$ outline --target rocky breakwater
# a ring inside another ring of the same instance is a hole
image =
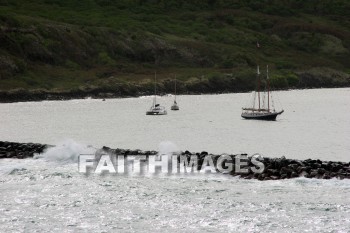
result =
[[[286,179],[301,177],[323,179],[330,179],[334,178],[341,179],[350,179],[350,162],[324,161],[317,159],[308,159],[304,160],[288,159],[284,157],[278,158],[256,157],[255,159],[261,163],[264,168],[261,173],[254,173],[252,168],[254,167],[258,168],[252,160],[252,157],[244,155],[227,155],[225,160],[220,159],[221,155],[210,154],[204,151],[200,153],[192,153],[188,151],[173,154],[176,156],[179,163],[185,161],[189,162],[194,159],[197,161],[196,165],[198,170],[200,170],[208,157],[212,160],[217,171],[219,161],[226,163],[227,164],[221,166],[225,168],[229,164],[233,169],[228,173],[233,176],[238,176],[244,179],[273,180]],[[0,141],[0,159],[5,158],[13,158],[22,159],[32,157],[36,153],[43,153],[48,148],[53,146],[49,145],[34,143],[21,143]],[[158,155],[157,151],[128,150],[126,149],[112,149],[108,147],[103,147],[95,153],[104,153],[112,155],[124,155],[125,157],[130,155],[137,156],[146,156],[146,163],[150,155]],[[236,164],[238,156],[241,162],[240,169],[247,169],[247,172],[238,172]]]
[[[350,162],[324,161],[317,159],[309,159],[303,160],[287,159],[284,157],[279,158],[264,158],[262,162],[265,166],[264,172],[260,173],[253,173],[249,169],[249,173],[243,174],[235,173],[232,175],[240,175],[243,179],[248,179],[271,180],[286,179],[301,177],[323,179],[329,179],[333,178],[344,179],[350,179]],[[251,164],[251,162],[248,158],[248,164]]]
[[[0,141],[0,159],[7,158],[13,158],[22,159],[32,157],[36,153],[41,153],[47,148],[51,146],[42,144],[34,143],[18,143],[14,142]]]
[[[264,165],[264,170],[260,173],[254,173],[251,168],[256,166],[252,161],[252,157],[243,155],[225,155],[229,157],[229,160],[222,160],[220,162],[231,163],[232,171],[229,173],[233,176],[238,176],[244,179],[272,180],[287,179],[301,177],[323,179],[329,179],[333,178],[342,179],[350,179],[350,162],[326,161],[322,161],[318,159],[308,159],[304,160],[288,159],[284,157],[278,158],[267,158],[259,157],[256,159]],[[200,153],[192,153],[188,151],[176,153],[178,162],[181,162],[181,157],[186,159],[189,164],[193,157],[197,158],[197,169],[200,170],[205,161],[205,157],[210,156],[214,164],[215,168],[217,168],[218,162],[221,155],[214,155],[204,151]],[[148,156],[157,154],[157,151],[126,150],[122,149],[112,149],[107,147],[103,147],[102,150],[109,154],[115,154],[127,156],[128,155],[145,155],[148,161]],[[246,168],[248,172],[244,173],[236,171],[236,166],[237,156],[239,156],[244,165],[239,167],[242,169]],[[216,169],[218,173],[221,171]]]

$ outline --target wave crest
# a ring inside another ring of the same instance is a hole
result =
[[[73,140],[69,139],[66,140],[56,145],[56,146],[46,149],[43,153],[39,154],[35,154],[33,158],[36,159],[44,159],[48,161],[54,161],[64,163],[73,163],[78,161],[78,158],[80,154],[94,154],[97,150],[91,146],[86,145],[78,143]]]

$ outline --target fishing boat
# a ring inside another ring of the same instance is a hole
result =
[[[265,85],[265,89],[262,93],[261,90],[261,82],[262,84],[260,77],[259,64],[257,67],[257,91],[253,92],[253,101],[251,106],[249,107],[242,108],[243,111],[241,115],[244,119],[264,120],[268,120],[272,121],[276,120],[277,116],[283,113],[284,111],[283,109],[279,111],[275,110],[270,89],[270,82],[269,78],[268,65],[267,66],[266,76]],[[267,100],[266,102],[266,98],[267,96]]]
[[[155,94],[153,99],[153,103],[151,107],[147,112],[146,110],[146,115],[166,115],[167,113],[166,109],[164,108],[166,107],[164,107],[159,104],[157,104],[156,99],[156,71],[155,73],[154,88]]]
[[[172,106],[171,105],[171,110],[177,111],[178,109],[179,111],[179,106],[176,101],[176,75],[175,77],[175,89],[174,102]]]

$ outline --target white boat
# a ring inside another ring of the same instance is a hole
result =
[[[171,110],[175,110],[173,111],[179,110],[179,107],[176,101],[176,75],[175,78],[175,96],[173,105],[171,106]]]
[[[242,108],[243,112],[242,111],[241,117],[245,119],[266,120],[272,120],[272,121],[276,120],[276,117],[284,112],[284,110],[276,111],[273,105],[272,97],[270,89],[270,82],[268,74],[268,67],[267,65],[266,80],[267,91],[265,91],[261,92],[260,90],[261,84],[259,66],[257,66],[257,82],[258,90],[254,93],[252,106],[248,107]],[[267,105],[266,107],[266,102],[265,100],[267,94]],[[270,101],[272,104],[272,106],[270,106]],[[263,95],[263,98],[260,96]]]
[[[160,104],[156,104],[149,109],[151,110],[146,111],[146,115],[166,115],[167,113],[166,109],[165,108],[165,107],[158,105]]]
[[[155,82],[154,86],[155,94],[153,99],[153,103],[151,107],[147,112],[146,110],[146,115],[166,115],[167,113],[167,112],[164,106],[160,106],[160,104],[157,104],[156,101],[156,71],[155,74]]]

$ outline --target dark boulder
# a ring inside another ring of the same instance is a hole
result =
[[[282,174],[280,177],[280,179],[284,179],[288,178],[287,174]]]
[[[286,167],[282,167],[280,171],[280,175],[282,176],[284,174],[288,176],[289,177],[290,177],[293,171],[292,169]]]
[[[314,178],[315,177],[319,174],[318,173],[316,170],[312,170],[310,174],[310,178]]]
[[[277,169],[269,169],[265,170],[266,174],[269,174],[267,175],[271,176],[274,175],[272,176],[276,176],[280,175],[280,173]]]
[[[318,174],[322,175],[326,173],[326,170],[324,168],[320,168],[317,170]]]
[[[321,168],[321,164],[317,163],[311,163],[310,166],[314,169],[316,169]]]
[[[258,180],[264,180],[266,176],[267,175],[263,173],[258,176]]]
[[[108,152],[112,149],[106,146],[103,146],[102,149],[103,150],[106,152]]]
[[[9,151],[11,152],[7,152],[6,155],[7,158],[11,158],[16,157],[16,152],[14,151]]]
[[[190,153],[187,149],[184,153],[184,155],[192,155],[191,152]]]
[[[287,166],[291,169],[292,169],[296,171],[299,166],[300,165],[293,163],[295,164],[290,164]]]

